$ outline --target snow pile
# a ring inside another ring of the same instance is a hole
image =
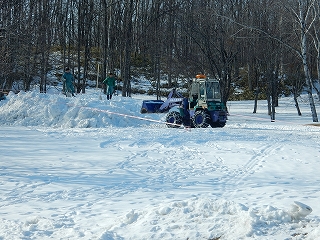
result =
[[[129,98],[123,98],[119,96],[114,96],[111,101],[107,101],[104,95],[98,92],[93,92],[93,94],[81,94],[76,97],[68,98],[61,94],[43,94],[35,92],[21,92],[17,95],[11,92],[8,96],[6,100],[0,102],[0,125],[25,126],[35,126],[69,128],[92,128],[111,127],[113,126],[120,127],[141,126],[150,124],[149,119],[159,121],[162,115],[141,115],[140,111],[142,100],[140,102],[135,99]]]
[[[105,236],[124,235],[129,231],[131,235],[131,239],[171,239],[184,234],[188,232],[187,238],[192,239],[218,239],[222,237],[222,239],[228,239],[228,236],[251,236],[254,234],[252,226],[256,215],[250,211],[244,206],[230,202],[217,202],[207,199],[192,199],[192,200],[176,202],[169,204],[164,204],[155,208],[150,211],[144,212],[132,211],[128,213],[118,226],[114,226],[101,237],[103,239],[109,239]],[[227,234],[223,229],[231,229]],[[144,232],[135,231],[144,228]]]
[[[147,211],[131,211],[123,218],[118,220],[119,224],[111,224],[108,229],[101,237],[102,240],[116,239],[122,239],[122,236],[131,236],[123,239],[127,239],[175,239],[179,236],[183,235],[188,239],[234,239],[235,236],[240,239],[248,238],[263,239],[267,233],[273,235],[290,235],[289,231],[283,229],[283,226],[294,223],[291,230],[297,229],[305,227],[305,223],[294,220],[291,210],[281,210],[270,206],[266,206],[261,209],[257,209],[249,208],[241,204],[225,201],[199,198],[196,198],[185,201],[180,201],[169,204],[162,204]],[[320,227],[313,233],[307,232],[311,237],[317,236]],[[307,231],[313,232],[313,230],[308,229]]]

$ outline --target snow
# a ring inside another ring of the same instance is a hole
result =
[[[252,114],[253,101],[228,102],[230,114],[225,128],[187,129],[170,129],[165,126],[165,114],[139,114],[143,98],[152,99],[152,97],[135,95],[130,99],[115,95],[110,102],[99,90],[88,90],[86,94],[80,94],[73,98],[67,98],[56,90],[43,95],[34,91],[16,94],[10,93],[6,100],[0,101],[0,170],[0,239],[97,239],[101,240],[150,239],[320,239],[320,187],[319,160],[320,128],[313,125],[308,102],[301,98],[300,102],[303,116],[298,116],[292,98],[281,98],[276,115],[276,122],[272,122],[267,114],[266,101],[259,101],[258,114]]]

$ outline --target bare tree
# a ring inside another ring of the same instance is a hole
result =
[[[314,22],[313,19],[309,20],[313,16],[310,16],[312,7],[314,1],[310,1],[310,3],[306,1],[302,0],[298,0],[298,14],[294,12],[300,25],[301,37],[301,56],[303,64],[303,68],[304,70],[306,83],[309,102],[311,110],[313,121],[314,122],[318,122],[318,119],[316,110],[314,100],[312,93],[312,81],[310,73],[310,69],[308,61],[308,52],[307,35],[310,28]]]
[[[124,13],[123,22],[124,20],[123,29],[124,44],[123,47],[123,63],[122,67],[123,71],[123,83],[122,96],[127,97],[125,96],[130,97],[131,95],[131,60],[132,46],[133,18],[135,7],[135,1],[133,0],[125,0],[124,7]]]
[[[315,1],[313,5],[314,17],[314,22],[312,25],[311,33],[310,36],[312,37],[313,41],[314,47],[317,53],[316,60],[317,78],[316,82],[318,83],[318,86],[314,84],[313,83],[313,87],[316,91],[318,96],[318,100],[320,101],[320,58],[320,33],[319,29],[320,21],[320,1],[318,0],[316,1]]]

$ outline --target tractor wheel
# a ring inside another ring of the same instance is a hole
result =
[[[148,112],[146,108],[141,108],[140,113],[142,113],[143,114]]]
[[[207,128],[210,124],[211,119],[209,114],[204,111],[196,111],[192,119],[194,127],[197,128]]]
[[[214,128],[219,128],[220,126],[220,128],[224,127],[226,123],[224,122],[214,122],[210,123],[211,127]]]
[[[172,128],[179,128],[181,125],[183,121],[181,116],[179,112],[175,111],[171,111],[173,112],[169,112],[166,117],[167,127]]]

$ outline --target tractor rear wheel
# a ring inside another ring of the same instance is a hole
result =
[[[179,112],[175,111],[171,111],[173,112],[169,112],[166,116],[167,127],[172,128],[179,128],[181,125],[183,121],[182,117]]]
[[[192,119],[194,127],[197,128],[206,128],[210,125],[211,119],[209,114],[204,111],[200,110],[202,111],[196,111]]]

